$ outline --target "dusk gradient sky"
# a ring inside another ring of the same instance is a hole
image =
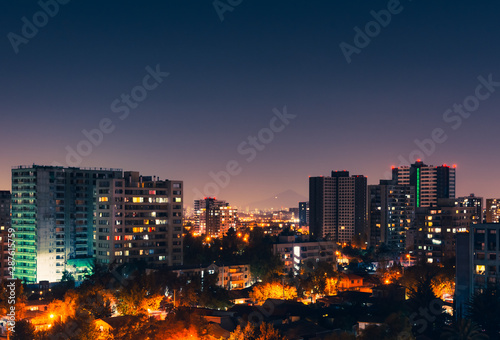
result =
[[[75,149],[79,142],[86,139],[81,130],[96,129],[102,119],[109,118],[115,127],[78,165],[84,167],[110,167],[139,171],[143,174],[185,181],[185,204],[192,205],[194,188],[200,190],[212,180],[208,173],[225,169],[228,161],[235,160],[242,169],[217,196],[241,207],[289,189],[308,196],[308,176],[328,175],[331,170],[347,169],[353,174],[367,175],[369,184],[376,184],[393,165],[397,166],[417,148],[413,140],[430,138],[433,130],[440,127],[448,138],[422,159],[428,164],[457,164],[457,195],[475,194],[485,197],[500,197],[499,117],[500,87],[496,87],[456,129],[451,128],[456,123],[443,120],[444,112],[474,95],[480,76],[500,82],[500,2],[401,0],[399,13],[348,63],[339,46],[343,42],[353,45],[356,26],[362,29],[374,19],[370,12],[386,9],[389,1],[283,1],[244,0],[220,19],[211,0],[181,1],[72,1],[59,6],[59,11],[25,44],[19,44],[17,54],[8,38],[9,31],[21,36],[24,16],[33,23],[33,15],[42,9],[36,1],[3,1],[0,5],[2,42],[0,48],[1,157],[0,189],[11,190],[11,166],[58,163],[66,165],[67,147]],[[143,82],[147,65],[154,69],[158,63],[161,70],[170,74],[124,119],[111,109],[111,103]],[[287,114],[296,115],[252,161],[237,151],[239,145],[269,126],[275,108],[281,112],[286,105]]]

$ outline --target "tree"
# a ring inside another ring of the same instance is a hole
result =
[[[57,320],[64,322],[69,318],[74,318],[76,314],[78,303],[79,295],[75,291],[69,290],[65,295],[63,300],[55,300],[50,303],[48,307],[48,313],[54,317]]]
[[[244,328],[239,325],[230,335],[229,340],[287,340],[287,338],[281,335],[271,324],[265,323],[261,323],[258,329],[253,325],[248,322]]]
[[[381,340],[413,340],[414,338],[411,331],[411,327],[408,318],[403,316],[401,313],[393,313],[387,317],[382,325],[370,325],[361,333],[360,340],[370,340],[374,339]]]
[[[288,300],[293,299],[297,297],[297,292],[295,287],[284,285],[275,281],[274,283],[270,283],[257,285],[253,287],[250,297],[255,301],[262,303],[269,299],[279,299]]]
[[[441,335],[441,339],[446,340],[485,340],[489,339],[488,335],[482,333],[480,327],[471,320],[464,319],[458,318],[452,326],[446,326],[443,330]]]
[[[91,315],[86,315],[83,313],[79,313],[74,317],[69,318],[64,322],[56,322],[53,327],[51,327],[49,331],[41,333],[39,338],[42,340],[63,339],[68,340],[91,340],[100,339],[101,333],[97,328]]]
[[[468,304],[468,314],[471,320],[482,327],[487,335],[492,339],[497,339],[500,331],[500,301],[499,290],[493,287],[489,287],[481,292],[474,294]]]
[[[91,287],[84,290],[83,289],[79,291],[78,300],[78,306],[80,311],[82,310],[92,314],[94,318],[99,319],[112,316],[112,308],[111,306],[114,299],[113,295],[106,290],[100,285],[95,286]]]
[[[12,332],[10,338],[13,340],[18,340],[35,339],[35,328],[29,321],[25,320],[21,320],[21,321],[16,322],[15,328],[15,332]]]
[[[254,339],[257,340],[286,340],[286,337],[282,336],[271,324],[263,323],[262,322],[259,328],[259,335]]]
[[[240,324],[237,327],[230,335],[229,339],[227,340],[243,340],[252,339],[254,336],[255,330],[251,323],[247,323],[245,327],[243,329]]]
[[[415,289],[411,289],[409,293],[410,298],[408,302],[410,309],[411,318],[416,318],[421,322],[417,322],[415,331],[430,338],[437,338],[440,330],[445,326],[445,315],[442,308],[443,303],[435,294],[431,286],[432,275],[426,275],[419,279]],[[423,313],[429,314],[430,316],[424,319]]]
[[[117,309],[120,314],[125,315],[134,315],[145,314],[147,310],[144,310],[144,301],[147,297],[147,292],[145,288],[140,286],[139,283],[135,282],[136,283],[130,284],[126,287],[122,287],[116,294],[117,302]]]

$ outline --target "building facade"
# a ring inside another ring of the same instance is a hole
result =
[[[125,172],[123,178],[111,179],[105,179],[97,181],[97,195],[96,222],[94,234],[95,254],[98,263],[107,264],[117,264],[139,262],[143,262],[149,267],[162,267],[183,265],[183,181],[161,180],[147,176],[140,176],[138,172]]]
[[[251,273],[249,264],[230,264],[214,263],[206,267],[184,268],[180,268],[172,271],[179,276],[193,277],[194,275],[200,276],[203,286],[205,276],[217,274],[217,286],[229,290],[238,290],[250,287],[255,283]]]
[[[199,235],[204,234],[211,237],[223,237],[231,227],[236,231],[237,219],[237,209],[230,206],[227,202],[210,197],[206,197],[203,199],[194,201],[195,223],[194,232]]]
[[[277,243],[273,244],[273,254],[278,255],[284,264],[284,269],[286,273],[292,273],[297,276],[301,269],[311,269],[319,262],[335,263],[335,252],[336,244],[332,241],[309,241],[308,237],[304,235],[294,235],[286,236],[280,235]]]
[[[417,208],[416,212],[415,227],[412,231],[411,243],[408,240],[408,249],[417,261],[440,264],[447,260],[453,259],[456,255],[456,234],[463,232],[467,232],[473,223],[473,219],[476,211],[476,207],[460,207],[456,200],[448,199],[439,199],[437,207]]]
[[[409,166],[401,166],[397,168],[393,167],[392,172],[393,178],[399,185],[410,185],[415,187],[415,204],[416,208],[423,207],[437,206],[437,200],[441,198],[455,198],[456,166],[451,167],[445,164],[441,166],[426,165],[419,160]]]
[[[486,223],[500,223],[500,199],[496,199],[492,198],[490,199],[486,199],[486,219],[485,217]]]
[[[367,219],[367,212],[366,208],[367,200],[367,179],[363,176],[349,176],[349,171],[332,171],[331,177],[309,177],[309,200],[310,232],[313,237],[318,238],[324,238],[341,243],[351,242],[355,235],[361,236],[366,233]]]
[[[309,226],[309,202],[299,202],[299,225],[300,227]]]
[[[409,185],[399,185],[392,181],[381,180],[379,185],[369,185],[369,218],[370,240],[370,246],[376,246],[384,244],[395,251],[404,252],[406,248],[406,239],[407,231],[414,226],[415,212],[415,188]]]
[[[472,223],[474,224],[483,223],[483,198],[481,197],[477,197],[472,192],[469,196],[465,196],[457,198],[457,203],[458,207],[473,207],[475,208],[475,212],[472,218]]]
[[[88,168],[67,168],[61,167],[32,165],[34,166],[19,166],[12,169],[12,225],[16,233],[16,260],[15,277],[27,283],[35,283],[41,281],[55,282],[61,279],[64,271],[72,272],[77,280],[82,279],[83,275],[89,268],[94,254],[93,249],[93,233],[96,189],[96,181],[100,179],[109,179],[122,176],[122,171],[118,169]]]
[[[459,315],[465,315],[467,300],[475,293],[481,291],[489,286],[495,286],[500,289],[500,223],[488,223],[486,224],[475,224],[471,225],[469,232],[461,233],[457,235],[456,253],[457,253],[456,264],[456,304]]]

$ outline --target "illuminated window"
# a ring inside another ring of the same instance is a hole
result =
[[[181,202],[181,198],[180,197],[176,197],[175,199],[174,197],[174,202],[180,203]]]
[[[108,200],[108,197],[99,197],[99,202],[108,202],[109,198]]]
[[[144,198],[142,197],[133,197],[132,201],[134,202],[132,203],[140,203],[144,202]]]
[[[476,274],[480,275],[484,275],[485,271],[485,265],[476,265]]]

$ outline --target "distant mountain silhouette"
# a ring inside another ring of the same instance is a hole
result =
[[[286,208],[293,208],[298,207],[298,202],[304,201],[308,201],[307,197],[297,193],[293,190],[290,189],[283,192],[277,194],[267,199],[250,203],[245,205],[242,210],[246,210],[247,207],[251,210],[257,209],[262,210],[280,210]]]

